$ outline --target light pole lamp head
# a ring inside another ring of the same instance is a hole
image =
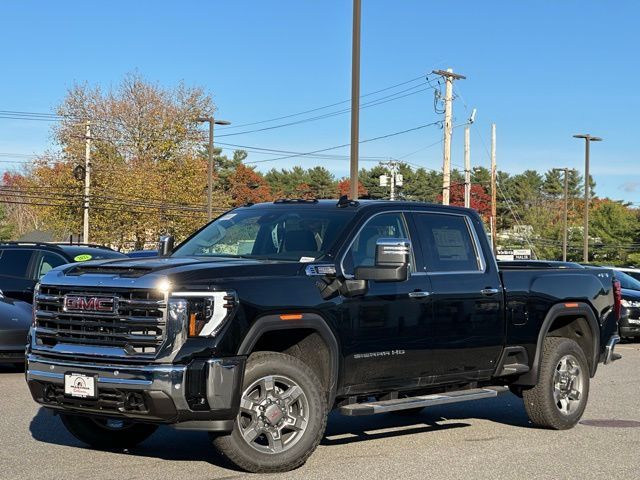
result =
[[[196,122],[210,122],[212,119],[212,117],[197,117],[196,120]]]
[[[214,120],[214,123],[217,125],[230,125],[231,123],[230,121],[222,120]]]
[[[589,134],[577,134],[572,136],[575,138],[584,139],[587,141],[600,141],[604,140],[600,137],[592,136]]]

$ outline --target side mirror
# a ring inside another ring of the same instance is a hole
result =
[[[174,246],[174,237],[170,235],[163,235],[159,237],[158,248],[158,256],[168,256],[172,253]]]
[[[382,282],[395,282],[406,281],[409,276],[409,263],[411,247],[410,241],[406,239],[380,238],[376,241],[375,266],[371,267],[357,267],[355,270],[355,280],[370,280]]]

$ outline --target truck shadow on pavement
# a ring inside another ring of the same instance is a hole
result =
[[[225,458],[217,454],[210,441],[206,432],[180,431],[162,425],[152,436],[135,448],[129,449],[113,450],[112,453],[174,461],[204,461],[218,467],[234,470]],[[41,407],[31,421],[30,430],[33,438],[38,441],[58,445],[86,449],[92,449],[73,437],[64,427],[59,417],[48,412]]]
[[[520,427],[531,427],[520,399],[509,393],[494,399],[468,402],[428,408],[412,415],[389,414],[359,417],[345,417],[334,412],[330,415],[325,437],[320,444],[328,447],[358,442],[467,427],[472,426],[467,420],[480,419]],[[210,442],[207,434],[203,432],[178,431],[167,427],[162,427],[147,440],[134,449],[115,451],[115,453],[175,461],[204,461],[219,467],[235,470],[224,458],[216,453]],[[34,439],[42,442],[78,448],[89,448],[66,431],[58,417],[41,408],[30,423],[30,431]]]
[[[511,394],[505,394],[493,399],[473,401],[426,408],[418,413],[410,414],[390,414],[356,417],[344,417],[334,412],[330,416],[325,436],[321,444],[329,446],[346,444],[356,442],[386,438],[472,426],[471,423],[460,421],[467,420],[480,419],[517,427],[528,428],[532,426],[523,407],[522,400]]]

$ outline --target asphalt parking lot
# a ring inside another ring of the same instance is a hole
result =
[[[354,418],[332,415],[325,439],[306,465],[294,472],[268,477],[293,479],[452,478],[525,478],[546,479],[593,478],[636,479],[640,468],[640,344],[623,344],[618,347],[623,359],[609,366],[602,366],[592,384],[590,400],[581,425],[570,431],[558,432],[534,429],[529,425],[521,400],[508,393],[496,399],[426,409],[419,415],[407,417],[389,415]],[[31,400],[21,372],[0,369],[0,478],[7,479],[194,479],[230,479],[256,477],[230,469],[209,445],[207,435],[162,428],[135,450],[118,452],[102,452],[86,448],[67,433],[57,417],[48,414]],[[623,420],[603,427],[600,421]]]

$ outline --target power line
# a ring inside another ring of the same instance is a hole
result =
[[[323,152],[346,147],[350,146],[350,143],[343,144],[334,146],[316,150],[309,152],[301,153],[268,159],[246,162],[248,164],[263,163],[309,155]],[[421,125],[412,128],[363,140],[357,142],[360,144],[387,138],[415,131],[441,123],[440,121],[430,123]]]
[[[224,130],[228,130],[278,121],[322,110],[351,102],[351,99],[349,99],[314,108],[295,113],[258,121],[250,122],[241,124],[237,124],[224,128]],[[360,96],[360,98],[365,98],[386,91],[415,82],[419,80],[424,80],[425,76],[421,74],[421,76],[375,91]]]
[[[247,134],[270,130],[297,125],[333,117],[339,115],[350,112],[350,108],[344,109],[324,114],[295,121],[277,125],[239,132],[218,135],[218,137],[223,137]],[[360,106],[360,110],[371,107],[383,104],[417,94],[430,89],[429,87],[416,90],[415,89],[421,86],[421,84],[388,96],[365,103]],[[411,92],[400,95],[399,94],[411,90],[415,90]]]

